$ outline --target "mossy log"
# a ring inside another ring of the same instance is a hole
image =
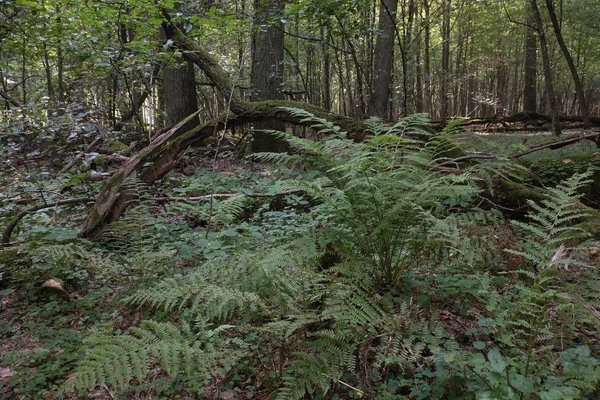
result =
[[[512,207],[515,211],[522,216],[529,208],[527,204],[527,199],[538,203],[547,198],[548,192],[543,188],[507,180],[502,178],[499,183],[498,194],[495,200],[502,204],[503,207]],[[581,202],[577,202],[575,207],[582,210],[586,215],[573,228],[580,229],[590,234],[593,239],[600,240],[600,211],[587,206]],[[571,243],[568,245],[576,245],[577,243]]]
[[[350,136],[358,136],[362,131],[360,122],[334,114],[309,104],[280,100],[272,100],[254,103],[246,103],[247,109],[242,115],[231,113],[222,115],[218,118],[208,121],[187,132],[181,132],[180,129],[187,119],[178,124],[170,130],[157,137],[145,148],[125,162],[117,173],[105,184],[89,214],[85,224],[81,232],[81,236],[92,239],[98,236],[105,226],[119,219],[128,206],[136,199],[132,192],[122,189],[126,179],[132,177],[134,173],[136,177],[149,186],[173,169],[189,148],[198,145],[205,139],[224,129],[257,121],[278,120],[300,125],[311,126],[313,122],[305,121],[292,115],[285,107],[303,109],[315,115],[329,120],[337,124],[344,130],[350,132]]]

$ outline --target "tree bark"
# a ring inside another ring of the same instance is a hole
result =
[[[452,5],[450,0],[444,0],[443,12],[442,35],[442,71],[440,93],[441,108],[440,115],[440,119],[443,121],[448,118],[449,104],[449,100],[447,92],[450,79],[450,30],[451,32],[450,16]]]
[[[424,110],[430,114],[434,114],[433,113],[431,90],[431,79],[430,56],[430,38],[431,34],[430,29],[430,5],[429,0],[423,0],[423,6],[425,13],[424,45]]]
[[[252,40],[252,69],[251,73],[252,83],[252,92],[251,101],[274,100],[284,100],[284,95],[282,91],[283,77],[284,43],[284,31],[280,16],[284,8],[284,0],[254,0],[255,15],[254,20],[255,28]],[[285,123],[276,122],[255,123],[253,127],[253,137],[251,148],[253,152],[280,152],[285,151],[285,143],[274,138],[266,130],[272,130],[285,131]]]
[[[394,38],[398,0],[381,0],[378,25],[378,33],[375,46],[374,63],[374,77],[368,109],[369,116],[377,116],[387,121],[389,120],[393,58]]]
[[[198,110],[198,105],[195,82],[194,64],[187,61],[184,57],[177,60],[177,65],[168,67],[163,70],[163,89],[166,109],[165,122],[166,126],[174,125],[184,119]],[[190,130],[199,125],[199,118],[194,118],[181,128],[185,131]],[[144,90],[145,98],[149,94]],[[140,99],[136,102],[141,105]]]

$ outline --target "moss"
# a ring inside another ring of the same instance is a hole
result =
[[[584,172],[590,168],[595,168],[595,173],[593,177],[593,182],[587,187],[582,190],[587,194],[596,193],[600,193],[600,153],[596,152],[571,156],[560,159],[539,159],[526,164],[545,186],[554,186],[563,180],[569,178],[575,174]]]
[[[94,158],[93,163],[94,165],[99,166],[104,165],[104,164],[106,160],[106,155],[99,155]]]
[[[499,183],[501,193],[500,195],[504,200],[503,204],[507,206],[519,206],[524,204],[528,200],[539,201],[544,199],[547,192],[542,188],[531,186],[521,183],[510,181],[511,180],[502,179]]]
[[[107,144],[112,152],[116,153],[119,152],[126,155],[127,153],[131,152],[131,148],[117,139],[113,138],[111,138],[107,140]]]

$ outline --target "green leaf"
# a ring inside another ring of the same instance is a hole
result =
[[[500,353],[498,348],[492,348],[488,353],[488,358],[490,367],[495,371],[501,374],[508,365],[508,364]]]
[[[529,378],[512,371],[509,375],[510,379],[510,384],[521,393],[528,395],[534,392],[534,388],[532,380]]]
[[[482,318],[478,320],[478,324],[483,327],[495,327],[496,325],[496,321],[492,318]]]
[[[474,342],[473,345],[477,350],[483,350],[486,346],[485,342],[484,342],[476,341],[478,342]]]

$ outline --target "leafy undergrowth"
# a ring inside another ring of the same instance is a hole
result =
[[[422,115],[408,118],[392,127],[366,122],[374,137],[361,145],[347,142],[337,126],[306,114],[326,139],[315,143],[278,133],[295,150],[289,154],[258,154],[252,162],[226,157],[207,161],[187,160],[186,173],[173,173],[152,189],[133,181],[128,184],[139,192],[139,204],[92,243],[75,236],[86,214],[82,205],[69,209],[50,208],[25,218],[0,256],[2,308],[0,312],[1,327],[0,395],[4,398],[42,399],[63,398],[354,399],[593,399],[598,397],[600,344],[599,243],[586,239],[586,233],[571,229],[584,216],[577,206],[579,188],[591,180],[593,170],[562,179],[541,204],[531,204],[527,221],[508,221],[499,211],[478,208],[478,194],[491,189],[497,175],[518,180],[523,169],[508,162],[474,166],[459,174],[443,174],[432,168],[448,151],[448,131],[432,136]],[[63,190],[66,182],[74,198],[98,189],[73,174],[69,178],[40,180],[32,176],[10,187],[13,194]],[[213,193],[240,194],[230,197],[183,200]],[[61,289],[40,286],[52,279]],[[14,203],[3,202],[4,211],[14,211]],[[150,197],[172,197],[169,201],[151,201]],[[581,243],[577,248],[566,248],[565,242]]]

